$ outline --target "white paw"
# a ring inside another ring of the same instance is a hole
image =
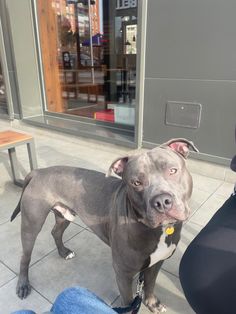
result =
[[[145,300],[145,304],[152,313],[157,314],[166,313],[167,311],[167,309],[165,305],[159,302],[157,298],[154,295],[150,297]]]
[[[162,313],[166,313],[167,311],[167,309],[165,305],[160,303],[157,308],[156,311],[157,312],[153,312],[157,314]]]
[[[66,260],[71,259],[75,257],[75,252],[72,252],[65,257]]]

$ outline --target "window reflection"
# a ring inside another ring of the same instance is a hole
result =
[[[136,77],[136,53],[137,31],[137,1],[133,0],[52,0],[48,1],[38,0],[38,10],[40,30],[40,36],[47,101],[47,110],[51,112],[61,112],[109,122],[130,125],[134,125]]]
[[[7,107],[7,103],[6,92],[4,80],[2,67],[1,63],[1,59],[0,62],[0,114],[7,114],[8,112]]]

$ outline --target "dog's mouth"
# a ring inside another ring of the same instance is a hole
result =
[[[185,210],[181,210],[174,208],[172,208],[167,212],[164,214],[171,219],[175,219],[177,221],[184,221],[188,219],[189,215],[189,214],[188,210],[184,209]]]
[[[162,225],[174,224],[178,222],[182,222],[187,220],[189,216],[189,210],[188,206],[178,207],[172,206],[170,209],[161,213],[152,208],[151,210],[151,207],[148,211],[148,215],[147,215],[145,220],[147,219],[146,223],[143,221],[146,225],[147,223],[151,228],[155,228]]]

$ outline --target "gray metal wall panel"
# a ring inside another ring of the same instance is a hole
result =
[[[216,81],[173,80],[153,79],[146,79],[145,86],[144,134],[144,141],[155,143],[161,143],[172,137],[185,137],[194,141],[202,153],[214,155],[226,158],[231,158],[236,151],[234,141],[234,127],[236,119],[236,82]],[[169,126],[165,125],[165,108],[166,102],[173,100],[188,102],[198,102],[202,104],[202,117],[199,129],[192,129],[181,127]]]
[[[42,103],[40,86],[38,68],[38,63],[33,28],[32,13],[31,0],[9,0],[6,2],[10,23],[11,29],[12,45],[14,50],[17,79],[18,83],[21,107],[23,117],[27,117],[36,115],[42,113]]]
[[[236,2],[232,0],[221,1],[217,0],[148,0],[147,25],[147,38],[144,109],[143,141],[154,144],[162,142],[172,137],[185,137],[193,140],[197,145],[202,153],[222,157],[227,161],[236,151],[234,141],[234,127],[236,123],[236,39],[235,33],[236,27],[235,13],[236,9]],[[202,115],[199,129],[194,129],[165,125],[165,106],[167,101],[202,103]]]
[[[231,0],[148,0],[147,34],[146,77],[183,78],[236,80],[236,38],[235,34],[236,24],[235,14],[236,10],[236,0]]]

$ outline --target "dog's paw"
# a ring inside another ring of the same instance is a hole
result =
[[[76,254],[74,254],[76,253],[65,247],[61,247],[63,248],[58,249],[58,252],[60,256],[66,260],[68,260],[74,258]]]
[[[76,252],[71,251],[65,258],[65,260],[68,260],[74,258],[76,254],[74,253]]]
[[[166,313],[167,310],[165,305],[161,303],[160,302],[157,298],[158,297],[152,296],[147,298],[146,298],[144,302],[145,304],[152,313],[157,314]]]
[[[17,294],[19,298],[23,300],[24,299],[29,295],[31,291],[31,287],[28,281],[26,280],[20,280],[20,278],[17,284],[16,290],[16,294]]]

